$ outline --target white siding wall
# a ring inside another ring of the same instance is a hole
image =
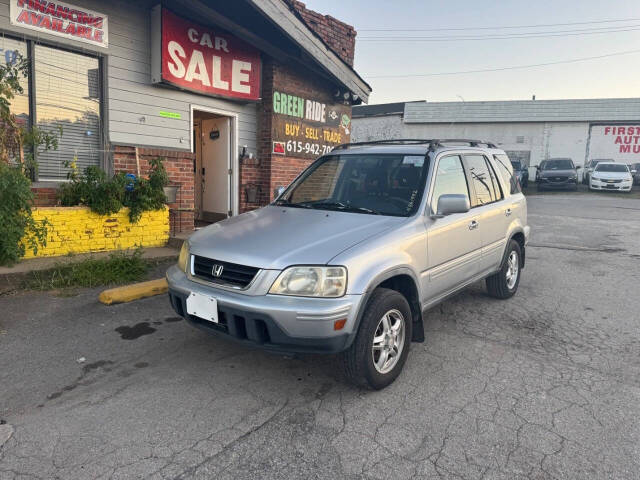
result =
[[[393,138],[406,138],[404,131],[405,125],[403,124],[401,115],[390,115],[386,116],[359,118],[352,118],[352,125],[351,142],[359,142]]]
[[[544,158],[561,157],[572,158],[575,164],[584,165],[589,129],[589,122],[542,122],[520,123],[415,123],[409,124],[403,123],[400,115],[390,116],[353,118],[353,132],[352,141],[365,141],[390,138],[466,138],[490,141],[507,151],[530,151],[530,167],[536,167]],[[535,168],[530,168],[530,177],[535,176]]]
[[[117,1],[101,2],[90,0],[66,0],[71,4],[101,12],[109,16],[109,48],[105,49],[13,26],[9,23],[9,0],[0,0],[0,34],[13,32],[54,45],[63,43],[68,48],[105,54],[108,77],[108,96],[109,140],[116,144],[189,150],[191,133],[190,118],[190,106],[194,105],[224,110],[239,114],[239,144],[248,146],[251,151],[256,151],[256,105],[218,99],[155,86],[150,83],[151,42],[150,37],[150,8],[160,1]],[[179,113],[183,118],[177,119],[162,118],[159,114],[161,110]]]

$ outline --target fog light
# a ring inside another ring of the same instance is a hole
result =
[[[338,331],[343,329],[346,323],[347,319],[341,319],[334,322],[334,331]]]

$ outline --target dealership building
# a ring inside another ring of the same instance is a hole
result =
[[[211,222],[257,208],[270,201],[277,186],[286,185],[313,160],[336,145],[350,141],[352,105],[367,101],[371,89],[353,69],[356,33],[352,26],[310,10],[296,0],[235,0],[227,3],[208,0],[148,0],[126,1],[76,0],[65,2],[41,0],[0,0],[0,61],[12,62],[20,54],[30,61],[30,75],[24,81],[25,94],[12,100],[12,108],[22,122],[51,130],[63,127],[58,150],[38,154],[33,187],[38,205],[56,204],[56,187],[66,180],[71,160],[81,169],[94,164],[111,173],[122,171],[145,176],[151,159],[164,156],[175,200],[170,206],[173,230],[191,230],[197,222]]]
[[[493,142],[506,151],[512,160],[518,160],[529,166],[531,177],[535,174],[535,166],[546,158],[571,158],[576,165],[584,165],[589,159],[608,159],[629,164],[640,162],[640,98],[622,98],[615,99],[553,100],[454,102],[406,102],[354,107],[352,141],[366,141],[387,138],[467,138]]]

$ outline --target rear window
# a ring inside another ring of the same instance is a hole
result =
[[[628,165],[620,164],[600,164],[596,167],[595,171],[602,172],[628,172],[629,170],[627,166]]]
[[[493,156],[496,161],[497,172],[500,177],[502,177],[503,183],[505,185],[509,185],[510,193],[513,194],[521,192],[521,188],[516,176],[515,176],[513,167],[511,162],[506,154],[498,154]]]

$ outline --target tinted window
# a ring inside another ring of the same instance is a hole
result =
[[[432,213],[436,213],[439,197],[445,194],[459,194],[464,195],[469,199],[469,192],[466,178],[461,160],[459,156],[449,156],[440,159],[436,173],[431,204]]]
[[[508,155],[500,154],[498,155],[494,155],[494,159],[496,160],[495,164],[497,168],[497,173],[501,176],[503,180],[503,184],[509,185],[511,194],[519,193],[521,190],[520,185],[514,172],[513,166],[509,161]]]
[[[501,200],[503,197],[501,188],[495,172],[493,166],[489,160],[485,158],[485,160],[489,168],[489,172],[492,182],[494,194],[496,200]]]
[[[471,203],[472,207],[491,203],[496,200],[495,187],[485,157],[481,155],[465,155],[465,161],[468,171],[471,183],[473,187]]]
[[[334,210],[368,214],[378,214],[396,216],[408,216],[416,212],[420,203],[425,182],[426,164],[424,156],[395,154],[396,155],[333,155],[321,158],[305,171],[297,181],[289,187],[276,204],[285,206],[323,210]]]
[[[600,164],[596,167],[595,171],[600,172],[627,172],[629,171],[627,165],[621,164]]]
[[[575,168],[572,160],[568,159],[556,159],[554,160],[548,160],[543,163],[542,169],[549,170],[566,170]]]

